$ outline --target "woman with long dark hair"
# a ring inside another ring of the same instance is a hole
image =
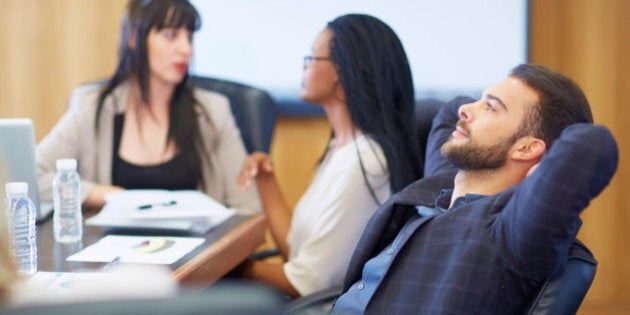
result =
[[[239,190],[234,179],[247,155],[226,96],[192,87],[188,80],[188,68],[193,52],[192,42],[193,34],[200,26],[200,17],[195,8],[186,0],[130,0],[123,23],[118,66],[113,76],[107,82],[83,85],[73,91],[68,111],[38,146],[38,168],[43,196],[50,199],[52,181],[55,171],[55,161],[60,158],[77,158],[82,182],[82,202],[85,207],[102,207],[105,193],[122,189],[199,189],[219,201],[242,212],[259,211],[260,205],[255,191],[245,192]]]
[[[268,156],[262,153],[253,153],[244,164],[238,180],[245,189],[255,181],[259,191],[271,233],[286,263],[274,264],[258,261],[249,261],[243,267],[243,276],[270,283],[290,295],[298,296],[341,284],[351,255],[366,222],[381,203],[392,194],[421,176],[422,160],[413,133],[414,94],[412,79],[406,54],[399,39],[390,27],[375,17],[359,14],[349,14],[334,19],[317,36],[312,47],[312,54],[304,58],[304,76],[301,95],[303,100],[321,106],[332,129],[332,137],[309,187],[293,211],[284,202]]]

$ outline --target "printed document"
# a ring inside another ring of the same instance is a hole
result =
[[[227,208],[206,194],[195,190],[170,191],[166,190],[126,190],[105,195],[106,204],[98,215],[86,220],[87,225],[96,225],[106,228],[128,228],[186,231],[197,234],[204,234],[213,227],[223,222],[235,214],[235,210]]]
[[[107,235],[97,242],[91,245],[79,252],[67,258],[68,261],[105,262],[119,261],[123,263],[164,264],[172,264],[204,242],[205,238],[175,237],[149,236],[135,236]]]

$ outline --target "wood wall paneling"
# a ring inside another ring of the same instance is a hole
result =
[[[121,18],[126,1],[122,0],[93,1],[75,0],[2,0],[0,4],[1,45],[0,52],[0,67],[3,71],[0,82],[0,117],[29,117],[33,119],[36,127],[36,136],[38,140],[46,134],[66,109],[68,97],[72,88],[83,82],[108,76],[112,73],[115,66]]]
[[[330,136],[331,130],[325,117],[304,117],[300,118],[280,117],[277,122],[271,151],[271,155],[274,165],[276,176],[284,194],[285,199],[289,206],[293,209],[301,196],[306,189],[315,171],[318,160],[322,155],[325,149]]]
[[[627,59],[630,42],[629,29],[630,1],[620,0],[591,1],[587,0],[531,0],[530,5],[530,58],[532,62],[546,65],[571,77],[582,87],[590,101],[596,122],[608,126],[617,139],[620,151],[620,162],[617,173],[608,188],[596,198],[582,216],[584,222],[579,236],[590,248],[599,262],[596,278],[580,310],[580,314],[630,314],[630,272],[627,267],[630,263],[629,245],[630,233],[630,209],[626,196],[630,173],[624,157],[630,153],[630,137],[624,128],[630,118],[630,111],[624,103],[630,96],[630,81],[625,78],[630,69]]]

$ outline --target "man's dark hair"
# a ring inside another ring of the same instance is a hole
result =
[[[591,110],[587,99],[578,85],[566,76],[539,65],[527,64],[521,64],[511,71],[510,76],[521,80],[536,91],[540,101],[533,111],[528,114],[523,126],[531,135],[541,139],[546,143],[547,148],[551,147],[553,143],[560,135],[563,129],[574,123],[592,123],[593,119]]]

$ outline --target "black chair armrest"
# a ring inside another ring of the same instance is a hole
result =
[[[531,315],[576,314],[596,274],[597,262],[594,258],[589,250],[580,242],[577,239],[571,248],[568,260],[559,272],[551,277],[546,281],[536,297],[532,302],[526,314]]]
[[[335,300],[340,296],[343,291],[341,286],[339,286],[319,291],[290,301],[285,306],[284,314],[329,314],[332,309]]]
[[[264,250],[254,253],[250,256],[250,259],[255,260],[262,260],[271,257],[280,255],[280,251],[276,248],[272,248],[270,249]]]

